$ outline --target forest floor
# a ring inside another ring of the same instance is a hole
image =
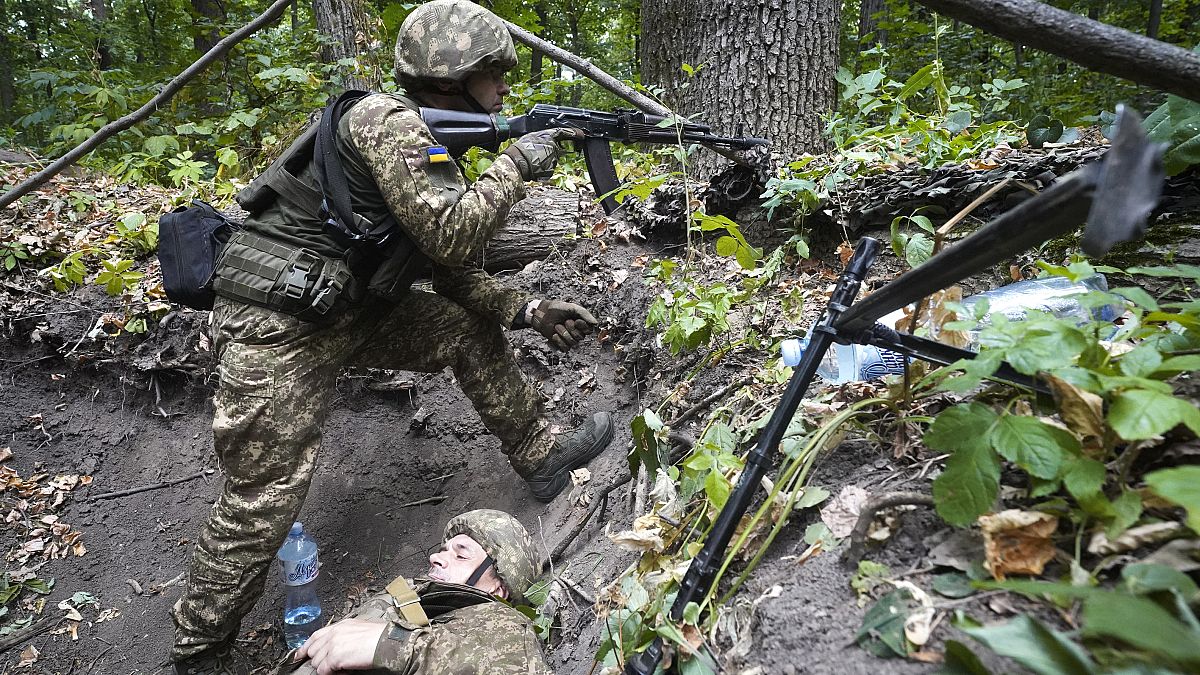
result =
[[[20,509],[4,502],[6,570],[14,578],[49,580],[44,593],[26,593],[1,621],[51,618],[49,629],[0,653],[0,673],[164,673],[173,630],[168,611],[178,597],[197,532],[221,486],[210,431],[215,373],[206,335],[207,314],[177,309],[149,333],[111,335],[117,301],[92,284],[54,293],[31,270],[17,268],[0,288],[0,460],[8,486],[22,488]],[[601,332],[576,350],[560,355],[529,331],[509,334],[525,373],[540,385],[555,423],[567,427],[596,410],[613,410],[619,423],[612,446],[590,465],[590,481],[543,506],[531,498],[449,373],[429,375],[368,370],[346,372],[339,381],[314,482],[300,517],[321,546],[320,594],[327,618],[336,619],[397,575],[421,574],[448,518],[471,508],[499,508],[515,514],[550,551],[586,512],[589,498],[627,472],[631,418],[669,398],[683,374],[702,365],[699,355],[672,356],[645,326],[646,311],[659,291],[641,281],[648,258],[680,253],[683,237],[625,238],[613,226],[595,236],[565,241],[549,259],[503,277],[509,285],[587,305],[602,322]],[[954,629],[942,621],[917,660],[881,660],[852,644],[865,614],[836,548],[813,555],[802,534],[822,516],[814,508],[796,516],[738,596],[738,608],[720,650],[730,673],[927,673]],[[851,438],[817,463],[812,481],[835,495],[902,489],[926,491],[935,471],[932,453],[897,454],[889,444]],[[631,526],[636,498],[634,484],[614,491],[601,515],[591,520],[558,564],[593,599],[637,558],[604,535]],[[954,533],[926,508],[894,512],[890,539],[868,556],[925,588],[933,571],[965,562],[934,550]],[[593,660],[604,629],[587,600],[573,594],[558,615],[561,628],[547,650],[556,672],[577,675],[598,671]],[[282,586],[272,577],[265,594],[242,624],[239,645],[261,667],[281,657]],[[669,418],[760,366],[770,354],[736,349],[729,357],[705,368],[661,412]],[[812,259],[785,271],[784,282],[816,289],[828,287],[840,267],[833,245],[814,248]],[[1027,600],[987,593],[942,604],[983,616],[1014,616],[1031,610]],[[879,264],[866,285],[876,287],[899,271],[890,255]],[[87,178],[63,178],[43,198],[62,198]],[[724,258],[707,262],[712,278],[737,274]],[[106,223],[84,213],[68,238]],[[134,268],[156,277],[153,256],[141,258]],[[173,485],[118,496],[108,493],[176,481]],[[804,307],[810,322],[822,303]],[[760,241],[774,234],[760,223]],[[695,434],[699,425],[677,430]]]

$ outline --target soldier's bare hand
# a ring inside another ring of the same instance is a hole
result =
[[[533,311],[530,325],[545,337],[553,346],[562,351],[566,351],[578,344],[598,323],[594,316],[585,308],[577,304],[559,301],[551,301],[541,300]]]
[[[381,635],[387,627],[387,622],[356,619],[345,619],[336,623],[316,631],[296,652],[295,660],[300,661],[307,658],[318,675],[330,675],[342,670],[358,670],[370,668]]]
[[[519,138],[503,152],[514,161],[525,180],[549,179],[557,165],[562,148],[558,143],[568,140],[582,138],[582,132],[576,129],[554,128],[529,133]]]

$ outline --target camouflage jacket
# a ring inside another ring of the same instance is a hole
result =
[[[366,620],[383,620],[389,623],[377,644],[373,661],[374,672],[402,675],[552,675],[552,670],[547,665],[531,622],[521,613],[477,589],[461,585],[427,581],[416,587],[430,620],[428,627],[406,623],[398,614],[389,595],[381,594],[373,597],[351,616]],[[277,672],[295,675],[313,675],[313,668],[306,662],[298,666],[289,665]]]
[[[468,185],[455,161],[432,161],[429,149],[439,147],[409,99],[397,94],[373,94],[357,102],[340,120],[335,143],[345,171],[354,211],[373,222],[381,222],[389,211],[417,247],[433,262],[433,290],[465,307],[507,327],[532,297],[500,285],[477,265],[485,245],[504,224],[511,207],[525,196],[525,183],[512,160],[502,155],[473,183]],[[281,203],[248,220],[246,226],[288,243],[308,247],[324,255],[338,257],[342,247],[315,221],[305,225]],[[314,162],[298,178],[316,186]]]

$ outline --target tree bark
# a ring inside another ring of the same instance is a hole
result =
[[[824,150],[821,116],[831,111],[835,102],[834,75],[837,63],[840,3],[832,0],[785,0],[768,4],[752,0],[733,0],[717,3],[689,0],[646,0],[642,6],[642,34],[640,46],[643,82],[662,87],[667,105],[711,125],[716,133],[761,136],[772,139],[772,151],[786,157]],[[708,156],[697,158],[700,176],[714,174],[721,162]],[[700,70],[690,77],[680,69],[684,62]]]
[[[887,45],[886,32],[878,30],[878,22],[874,15],[885,10],[886,6],[886,0],[861,0],[859,18],[858,39],[860,50],[868,49],[876,44]],[[874,35],[871,45],[865,42],[868,35]]]
[[[220,38],[217,26],[224,17],[223,8],[218,0],[192,0],[192,6],[197,15],[201,18],[203,25],[198,27],[193,37],[193,45],[195,50],[202,54],[206,53],[216,45]]]
[[[106,0],[88,0],[88,7],[97,31],[96,50],[96,58],[97,68],[102,71],[112,67],[113,59],[110,46],[106,38],[107,33],[105,27],[109,17],[109,9]]]
[[[924,5],[944,15],[962,20],[1005,39],[1020,40],[1023,44],[1061,56],[1092,70],[1107,73],[1189,99],[1200,101],[1200,54],[1092,20],[1035,0],[917,0]]]
[[[1162,7],[1162,0],[1150,0],[1149,15],[1146,34],[1150,39],[1158,39],[1158,34],[1160,26]]]
[[[0,123],[10,123],[14,117],[15,89],[12,65],[16,52],[11,43],[6,29],[0,28]],[[9,21],[6,0],[0,0],[0,26],[9,26]]]
[[[512,208],[504,227],[488,243],[479,261],[484,269],[489,272],[520,269],[532,261],[545,259],[550,255],[555,246],[561,245],[565,236],[579,234],[580,214],[579,196],[575,193],[543,186],[532,188],[527,197]]]
[[[313,0],[313,9],[319,34],[331,41],[320,49],[322,61],[332,64],[343,58],[363,59],[367,54],[367,46],[376,30],[371,17],[362,0]],[[346,87],[371,91],[380,89],[381,84],[376,77],[367,74],[365,69],[360,68],[345,72]]]

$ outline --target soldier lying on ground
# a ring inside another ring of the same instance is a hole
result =
[[[427,580],[419,580],[415,595],[402,577],[391,583],[387,592],[371,598],[354,615],[319,630],[280,667],[278,674],[323,675],[348,670],[379,669],[386,673],[413,675],[550,675],[530,620],[504,602],[519,603],[540,572],[540,558],[527,531],[513,516],[500,511],[482,509],[467,512],[448,521],[441,550],[431,555]]]
[[[448,367],[536,499],[548,502],[569,483],[569,473],[600,453],[611,440],[614,425],[608,412],[596,412],[574,431],[555,434],[544,412],[540,392],[522,374],[502,329],[534,328],[560,350],[570,349],[596,325],[596,319],[579,304],[542,299],[502,286],[473,263],[526,189],[525,181],[549,176],[558,162],[559,143],[571,130],[538,131],[515,140],[473,184],[467,184],[455,162],[436,143],[418,113],[419,107],[496,113],[509,90],[504,74],[518,63],[505,23],[489,11],[466,0],[437,0],[415,8],[399,29],[395,71],[405,93],[366,95],[340,117],[330,152],[319,153],[323,162],[336,155],[345,171],[353,214],[364,229],[386,228],[388,242],[404,241],[432,263],[433,292],[410,290],[398,265],[399,251],[344,236],[321,196],[316,153],[305,158],[295,144],[266,173],[268,202],[246,198],[251,216],[223,249],[216,272],[212,332],[221,383],[215,396],[214,447],[227,481],[198,537],[184,593],[171,612],[177,630],[171,656],[178,674],[246,672],[228,653],[242,619],[261,596],[270,562],[300,510],[317,465],[322,429],[340,370],[349,365],[436,373]],[[303,201],[315,192],[315,210]],[[266,273],[274,269],[286,284]]]

